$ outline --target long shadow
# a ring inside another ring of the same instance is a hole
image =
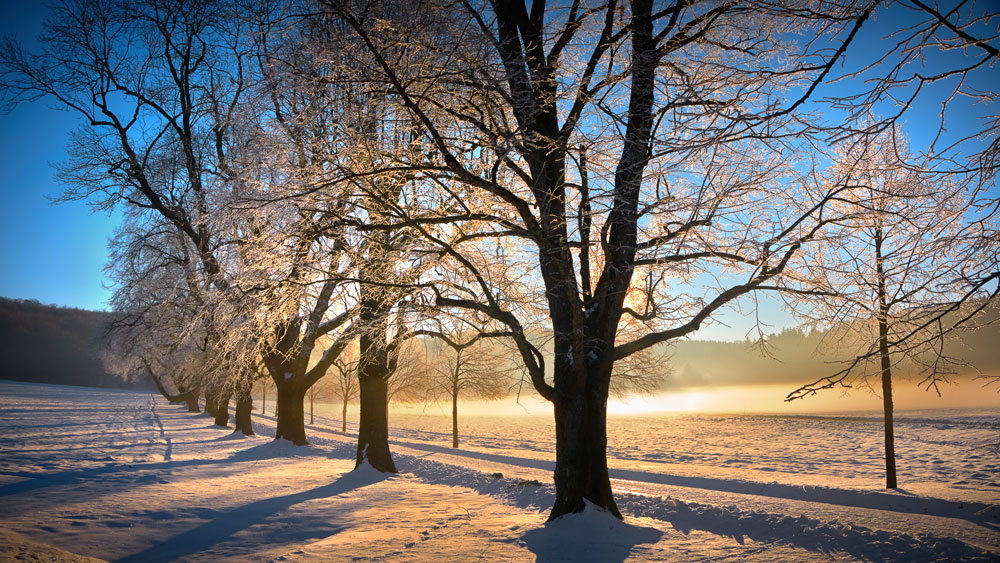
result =
[[[529,458],[464,450],[424,443],[403,441],[394,438],[392,444],[406,447],[411,449],[488,461],[523,467],[552,471],[556,468],[554,462]]]
[[[696,503],[686,503],[674,500],[628,495],[619,502],[622,509],[632,514],[668,522],[676,529],[685,534],[698,530],[732,538],[741,545],[748,539],[757,542],[792,546],[828,555],[847,554],[859,561],[950,561],[983,562],[996,561],[996,555],[963,542],[959,539],[943,536],[916,536],[884,530],[874,530],[861,526],[822,521],[802,515],[797,517],[753,511],[744,511],[732,507],[701,505]]]
[[[626,480],[757,496],[811,502],[850,507],[965,519],[977,523],[1000,523],[1000,507],[985,503],[957,501],[912,495],[903,491],[892,492],[855,490],[812,486],[778,484],[694,476],[682,476],[634,470],[611,469],[611,478]]]
[[[306,491],[257,501],[226,511],[216,512],[214,518],[190,530],[158,543],[142,551],[117,560],[118,563],[151,563],[172,561],[185,556],[206,551],[228,539],[237,533],[256,524],[263,524],[268,518],[297,504],[353,491],[378,482],[390,476],[373,471],[353,471],[343,475],[332,483]],[[311,530],[297,530],[293,541],[305,541],[314,537],[328,537],[344,528],[326,523],[320,523]]]
[[[929,497],[911,496],[902,491],[893,492],[867,491],[809,486],[779,484],[706,477],[675,475],[638,470],[610,469],[610,475],[613,479],[674,486],[748,495],[828,504],[841,506],[958,518],[981,524],[1000,525],[1000,507],[978,502],[960,502]],[[431,444],[394,440],[393,443],[411,449],[538,469],[554,471],[554,462],[535,459],[463,450]]]
[[[127,464],[121,463],[113,463],[93,468],[40,474],[33,472],[4,472],[5,475],[28,478],[28,480],[0,485],[0,498],[55,486],[74,487],[99,479],[117,479],[123,482],[147,480],[158,472],[168,473],[179,469],[195,467],[222,466],[240,462],[292,457],[343,457],[343,452],[338,450],[328,451],[306,446],[294,446],[289,443],[269,441],[235,452],[228,457],[201,459],[173,460],[160,462]]]
[[[670,523],[675,529],[685,534],[698,530],[733,539],[741,545],[748,539],[758,542],[792,546],[824,554],[846,553],[861,561],[996,561],[996,556],[955,538],[944,536],[917,536],[825,521],[808,517],[744,510],[735,507],[698,504],[632,494],[618,494],[620,510],[630,515],[650,518]],[[658,541],[653,530],[637,527],[615,531],[606,552],[603,544],[581,551],[578,543],[592,537],[608,539],[610,533],[606,526],[595,526],[592,521],[578,519],[574,516],[568,520],[578,527],[592,526],[593,530],[585,533],[562,533],[557,525],[565,519],[550,523],[543,529],[531,531],[522,538],[540,561],[595,560],[624,560],[637,545]],[[484,494],[494,496],[520,508],[542,510],[551,505],[554,497],[551,486],[538,486],[513,479],[497,479],[469,469],[457,476],[455,468],[442,462],[411,456],[397,456],[397,464],[402,470],[417,473],[424,482],[452,484],[459,478],[462,485]]]

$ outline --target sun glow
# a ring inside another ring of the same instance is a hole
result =
[[[689,390],[683,392],[671,393],[664,395],[635,396],[619,399],[609,399],[607,410],[608,414],[645,414],[661,412],[700,412],[706,410],[706,406],[712,401],[712,391]]]

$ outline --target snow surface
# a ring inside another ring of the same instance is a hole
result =
[[[308,430],[309,447],[272,440],[274,417],[254,415],[259,437],[245,438],[214,426],[210,418],[146,393],[0,382],[0,561],[193,561],[997,561],[1000,557],[997,451],[969,447],[997,435],[997,417],[930,414],[901,423],[900,449],[907,468],[899,492],[881,491],[876,457],[877,423],[862,416],[836,420],[813,417],[692,417],[615,419],[608,425],[612,475],[625,523],[591,506],[585,512],[545,523],[553,498],[550,436],[540,428],[551,418],[479,419],[464,425],[464,448],[453,450],[436,417],[393,416],[393,453],[401,474],[385,475],[367,466],[353,469],[356,434],[339,432],[340,420],[321,415]]]

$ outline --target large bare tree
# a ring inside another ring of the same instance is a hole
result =
[[[350,25],[373,59],[368,80],[387,90],[419,128],[420,160],[402,155],[383,171],[420,170],[423,183],[441,188],[395,211],[395,222],[420,231],[466,283],[432,284],[438,307],[476,311],[500,322],[510,332],[537,392],[554,405],[556,429],[556,500],[550,518],[584,509],[586,500],[620,517],[611,489],[606,460],[606,405],[614,363],[655,345],[693,333],[719,309],[752,292],[780,289],[789,260],[830,221],[823,209],[842,187],[818,185],[793,167],[795,151],[807,152],[797,141],[797,109],[829,72],[871,12],[867,6],[824,6],[824,13],[783,8],[779,3],[570,3],[554,6],[539,2],[424,2],[408,12],[408,22],[389,21],[354,3],[326,2],[330,12]],[[554,355],[547,360],[526,330],[538,308],[549,319]],[[533,304],[505,296],[503,289],[527,285]],[[618,341],[620,327],[630,323],[641,328],[625,341]],[[421,50],[400,64],[400,44]]]

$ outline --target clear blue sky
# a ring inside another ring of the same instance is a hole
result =
[[[46,198],[60,194],[51,164],[65,159],[68,135],[79,123],[74,115],[53,109],[43,101],[19,106],[12,114],[0,114],[0,265],[0,296],[33,299],[47,303],[91,309],[106,309],[109,296],[103,271],[107,256],[106,244],[117,220],[102,213],[94,213],[82,202],[53,204]],[[44,13],[44,7],[30,1],[0,0],[0,35],[15,34],[19,40],[30,46],[39,30]],[[876,45],[886,25],[898,26],[892,15],[880,13],[848,53],[849,61],[886,48]],[[727,314],[720,318],[732,328],[719,326],[699,332],[698,338],[727,339],[742,338],[753,322],[734,314]],[[909,119],[914,120],[912,134],[919,136],[920,129],[936,126],[937,108],[928,107]],[[792,323],[774,303],[767,305],[767,316],[776,320],[775,330]],[[960,119],[969,125],[971,120]]]
[[[20,106],[10,114],[0,113],[0,297],[35,299],[47,303],[91,309],[106,309],[110,293],[104,287],[103,267],[107,259],[106,244],[116,222],[103,213],[93,214],[84,203],[53,204],[46,198],[60,193],[51,164],[65,159],[68,134],[79,125],[75,115],[52,109],[44,101]],[[44,8],[37,2],[0,0],[0,35],[15,34],[18,39],[30,44],[40,29]]]

